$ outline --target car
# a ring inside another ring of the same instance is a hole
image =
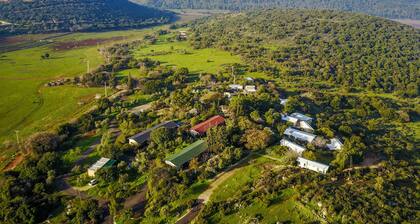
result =
[[[95,179],[94,179],[90,181],[89,184],[91,186],[93,186],[97,184],[99,182]]]

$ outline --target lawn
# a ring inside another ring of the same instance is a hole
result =
[[[136,50],[134,53],[137,58],[143,58],[148,57],[155,60],[161,61],[165,65],[177,67],[186,67],[193,73],[202,73],[206,72],[213,73],[217,73],[222,66],[223,65],[237,63],[241,63],[240,57],[235,55],[231,55],[231,53],[217,49],[210,48],[204,49],[193,49],[187,41],[179,42],[169,42],[161,38],[156,44],[143,46]]]

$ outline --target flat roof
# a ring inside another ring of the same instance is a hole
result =
[[[199,155],[206,150],[207,150],[207,143],[203,140],[198,140],[185,148],[180,152],[171,156],[168,157],[165,161],[168,165],[174,166],[178,168],[182,166],[184,164],[189,161],[193,158]]]

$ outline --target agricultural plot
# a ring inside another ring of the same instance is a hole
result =
[[[231,53],[217,49],[212,48],[204,49],[193,49],[188,42],[171,42],[161,39],[155,44],[143,46],[133,53],[137,58],[149,58],[160,61],[165,65],[177,67],[186,67],[193,73],[202,73],[207,72],[216,74],[223,65],[237,63],[241,63],[240,57],[235,55],[231,55]]]
[[[95,68],[104,62],[97,48],[110,45],[116,42],[126,41],[141,37],[144,33],[153,32],[154,29],[142,30],[117,31],[100,33],[85,33],[69,34],[16,36],[16,38],[3,38],[0,44],[4,53],[0,53],[0,143],[7,141],[15,141],[15,130],[19,130],[21,139],[24,139],[33,132],[47,130],[78,116],[84,111],[90,108],[90,103],[94,98],[95,94],[104,92],[99,88],[85,88],[72,86],[44,87],[44,83],[64,77],[72,77],[83,74],[87,69],[87,61],[89,60],[90,68]],[[0,162],[0,167],[4,166],[9,160],[15,151],[1,151],[3,158]],[[46,53],[50,54],[46,60],[42,58]],[[53,49],[59,45],[63,48]]]

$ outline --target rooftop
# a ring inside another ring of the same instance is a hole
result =
[[[292,114],[288,116],[296,118],[299,120],[304,121],[310,121],[314,119],[310,117],[296,112],[297,113],[292,113]]]
[[[172,121],[166,121],[146,130],[135,135],[129,138],[129,140],[131,140],[137,142],[137,144],[141,144],[149,140],[150,136],[150,134],[152,131],[161,127],[171,128],[175,128],[179,126],[178,125],[176,122]]]
[[[207,148],[207,143],[203,140],[198,140],[192,144],[182,150],[182,151],[167,158],[165,161],[167,164],[178,168],[182,166],[184,164],[189,161],[193,158],[199,155],[204,152]]]
[[[300,166],[300,167],[307,168],[314,171],[324,173],[329,169],[329,166],[321,163],[310,160],[300,157],[298,157],[297,160]]]
[[[220,116],[221,115],[216,115],[207,120],[203,122],[198,124],[191,128],[191,131],[195,132],[199,134],[204,134],[208,131],[207,130],[218,125],[223,124],[225,120],[224,117]]]
[[[100,159],[89,168],[89,170],[96,171],[104,167],[110,166],[114,164],[115,162],[115,160],[110,160],[112,159],[102,157],[101,159]]]
[[[284,133],[286,135],[291,136],[297,139],[309,142],[312,142],[316,137],[316,135],[302,131],[301,131],[290,127],[286,129]]]

